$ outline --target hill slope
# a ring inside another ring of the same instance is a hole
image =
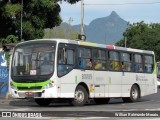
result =
[[[111,11],[113,12],[108,16],[103,18],[98,18],[92,21],[88,26],[86,24],[84,28],[86,36],[87,36],[87,41],[99,43],[110,44],[114,44],[118,41],[123,38],[123,32],[126,30],[127,26],[127,22],[121,18],[120,17],[115,11]],[[74,29],[78,31],[79,33],[80,31],[80,25],[73,25]]]

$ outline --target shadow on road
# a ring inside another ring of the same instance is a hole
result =
[[[18,100],[13,100],[9,102],[10,107],[11,106],[24,107],[28,106],[29,107],[41,107],[35,103],[34,99],[29,100],[27,99],[16,99]],[[52,103],[48,106],[40,106],[43,107],[72,107],[72,105],[67,102],[54,102],[56,103]],[[123,100],[120,98],[113,98],[108,102],[110,103],[104,105],[115,105],[118,106],[116,105],[121,106],[123,104],[124,104]],[[91,100],[84,106],[91,106],[102,105],[104,104],[97,104],[92,100]],[[136,103],[146,102],[147,101],[151,101],[150,96],[148,97],[150,98],[146,97],[141,99]],[[124,103],[126,104],[130,104],[131,103]]]

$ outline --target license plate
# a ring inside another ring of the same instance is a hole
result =
[[[33,96],[35,94],[32,92],[25,92],[25,95],[28,96]]]

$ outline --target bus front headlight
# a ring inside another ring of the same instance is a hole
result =
[[[51,83],[47,84],[45,87],[44,85],[44,89],[52,88],[54,85]]]
[[[10,82],[10,86],[12,89],[16,89],[16,85],[15,87],[12,82]]]

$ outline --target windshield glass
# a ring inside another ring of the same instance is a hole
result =
[[[33,44],[29,44],[17,47],[14,52],[12,63],[12,76],[40,76],[53,74],[54,70],[54,66],[55,52],[55,44],[51,43],[31,43]]]

